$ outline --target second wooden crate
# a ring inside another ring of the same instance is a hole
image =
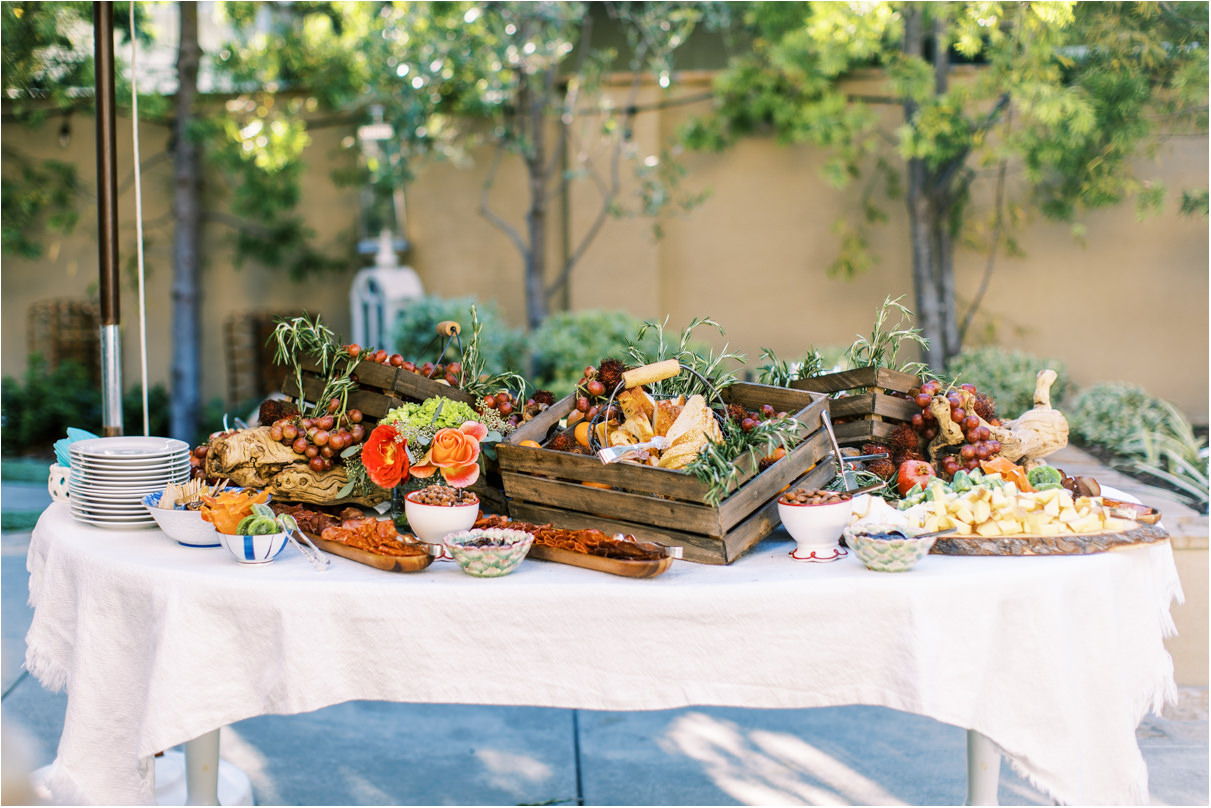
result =
[[[828,406],[838,442],[847,445],[859,445],[867,442],[885,440],[899,424],[909,422],[913,415],[922,412],[907,396],[910,390],[920,386],[921,380],[914,375],[885,368],[865,367],[801,379],[791,383],[791,389],[815,392],[829,396]]]

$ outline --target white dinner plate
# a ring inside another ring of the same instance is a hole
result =
[[[142,514],[133,511],[129,512],[100,510],[87,507],[73,506],[71,510],[73,515],[101,521],[123,522],[127,523],[136,522],[155,521],[144,509]]]
[[[72,514],[76,520],[96,527],[114,530],[127,530],[145,528],[149,527],[153,528],[157,526],[154,520],[143,522],[110,521],[102,519],[98,519],[82,515]]]
[[[109,458],[128,460],[150,459],[170,456],[189,450],[188,444],[177,439],[159,437],[117,436],[75,441],[70,446],[71,453],[82,457]]]
[[[106,498],[101,498],[91,497],[86,494],[76,492],[72,492],[69,498],[72,502],[77,502],[91,506],[132,508],[132,503],[142,504],[142,497]]]
[[[181,455],[155,459],[148,462],[141,461],[135,462],[98,462],[89,458],[76,456],[71,458],[73,468],[87,469],[99,473],[112,473],[116,474],[135,473],[142,473],[162,467],[174,467],[189,463],[189,454],[181,454]]]
[[[73,455],[70,459],[70,465],[75,468],[86,469],[100,473],[104,472],[121,473],[125,472],[136,473],[144,473],[160,468],[188,463],[188,455],[149,459],[133,459],[126,461],[107,463],[97,463],[81,457]]]
[[[157,488],[162,489],[166,487],[168,483],[182,483],[188,480],[189,474],[187,470],[154,477],[126,478],[119,480],[108,480],[72,475],[68,481],[70,487],[86,488],[96,490],[109,490],[121,492],[137,489]]]
[[[74,494],[68,499],[73,503],[73,507],[111,511],[122,511],[136,513],[147,513],[142,504],[141,499],[120,501],[116,500],[104,501],[88,499],[82,496]],[[131,503],[137,503],[137,508]]]

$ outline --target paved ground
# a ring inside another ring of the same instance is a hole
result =
[[[222,756],[250,775],[257,804],[313,805],[346,804],[700,805],[769,804],[962,804],[965,797],[965,733],[958,728],[888,709],[861,706],[800,711],[701,708],[635,713],[526,708],[353,702],[298,716],[267,716],[241,722],[222,731]],[[51,762],[63,722],[66,696],[46,691],[20,668],[30,616],[25,565],[29,533],[11,532],[0,536],[0,592],[2,596],[4,769],[24,759],[33,768]],[[1181,702],[1161,717],[1149,716],[1136,733],[1148,764],[1153,805],[1208,805],[1208,751],[1207,688],[1183,688]],[[5,483],[0,488],[0,510],[40,510],[50,502],[43,487]],[[1002,804],[1048,805],[1052,802],[1003,765],[999,798]]]

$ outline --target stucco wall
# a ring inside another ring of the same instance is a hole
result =
[[[668,223],[664,240],[654,241],[649,224],[639,218],[609,222],[574,274],[570,297],[573,308],[623,308],[642,318],[668,318],[677,330],[695,316],[712,316],[726,326],[729,345],[756,361],[763,346],[791,359],[810,346],[846,345],[869,330],[875,311],[886,295],[911,294],[907,232],[902,203],[887,202],[891,221],[872,232],[877,265],[853,280],[828,278],[825,270],[837,253],[836,218],[856,214],[857,189],[836,192],[819,177],[824,154],[810,147],[780,147],[772,139],[752,138],[722,154],[686,154],[689,189],[710,189],[711,198],[687,216]],[[1195,422],[1206,423],[1208,390],[1208,225],[1202,218],[1180,218],[1171,204],[1159,215],[1139,221],[1130,205],[1085,216],[1086,244],[1076,242],[1067,227],[1035,220],[1023,237],[1026,258],[999,258],[975,331],[994,334],[1001,346],[1064,359],[1076,384],[1126,380],[1177,403]],[[234,310],[304,308],[319,313],[339,333],[349,331],[348,288],[362,261],[351,251],[358,204],[351,190],[334,187],[329,176],[331,155],[348,132],[333,127],[315,132],[304,189],[307,221],[325,245],[348,250],[350,268],[337,276],[298,284],[264,268],[233,269],[225,224],[208,223],[204,238],[203,309],[206,398],[226,396],[222,322]],[[493,298],[513,325],[524,323],[521,259],[508,239],[476,213],[487,160],[469,168],[438,164],[424,169],[408,192],[409,236],[415,246],[404,261],[415,268],[430,293]],[[26,362],[26,313],[31,302],[52,297],[87,297],[97,289],[96,202],[89,195],[80,225],[70,237],[52,239],[43,260],[6,259],[3,263],[0,332],[4,374],[20,374]],[[148,363],[151,382],[167,384],[170,374],[171,255],[170,160],[147,164],[142,178],[147,238]],[[71,143],[65,150],[57,142],[58,120],[36,133],[4,125],[4,146],[36,157],[75,160],[93,188],[94,145],[91,121],[75,116]],[[1209,142],[1201,137],[1173,141],[1163,149],[1154,167],[1170,188],[1206,184]],[[123,269],[124,377],[128,386],[138,382],[138,313],[133,275]],[[492,196],[495,207],[520,226],[525,190],[519,165],[505,165]],[[639,117],[635,136],[645,154],[653,151],[695,107]],[[960,250],[955,261],[961,307],[976,293],[986,258],[979,252]],[[134,265],[133,193],[128,178],[121,185],[122,266]],[[572,209],[573,236],[586,226],[595,208],[592,189],[576,188]],[[163,150],[167,135],[162,127],[143,124],[140,138],[145,162]],[[119,120],[119,164],[128,173],[132,164],[128,121]],[[221,192],[210,186],[211,204],[221,204]]]

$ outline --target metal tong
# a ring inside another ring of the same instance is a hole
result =
[[[288,538],[317,571],[326,571],[330,566],[330,560],[298,527],[296,520],[288,514],[283,514],[279,518]]]
[[[857,473],[849,464],[888,457],[888,453],[880,453],[864,455],[848,456],[843,455],[838,444],[828,410],[826,409],[821,412],[821,419],[833,447],[833,455],[836,460],[844,485],[844,491],[851,494],[858,493]],[[867,486],[865,490],[874,490],[883,486]]]
[[[670,443],[666,437],[656,436],[648,441],[634,444],[609,447],[598,450],[597,455],[604,465],[620,461],[630,454],[645,449],[654,449],[662,451],[668,448]]]

